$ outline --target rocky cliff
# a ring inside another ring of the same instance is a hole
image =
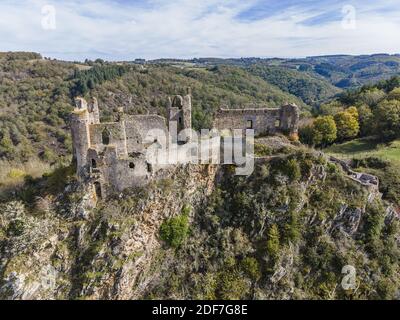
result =
[[[36,198],[34,205],[29,206],[21,199],[14,199],[0,204],[0,297],[6,299],[142,299],[146,298],[209,299],[227,299],[382,298],[398,297],[399,230],[396,213],[377,195],[371,196],[370,190],[347,175],[340,166],[330,162],[324,155],[288,143],[274,147],[269,145],[274,156],[257,159],[254,173],[248,177],[236,177],[232,166],[187,165],[166,173],[165,177],[145,188],[132,189],[97,204],[89,188],[73,182],[66,185],[63,192],[56,195],[46,194]],[[160,237],[160,226],[173,217],[179,217],[184,210],[188,215],[189,231],[178,245],[172,246]],[[352,266],[356,271],[353,286],[342,286],[344,266]]]

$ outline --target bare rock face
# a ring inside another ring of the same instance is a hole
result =
[[[80,188],[75,201],[62,205],[62,199],[56,199],[57,205],[46,206],[46,210],[32,212],[20,202],[12,202],[0,206],[0,230],[4,230],[0,235],[0,297],[4,299],[66,299],[83,297],[87,299],[133,299],[141,297],[151,282],[159,276],[164,268],[168,268],[168,258],[163,257],[162,264],[158,264],[159,254],[168,254],[168,250],[160,250],[162,246],[159,237],[159,228],[164,219],[179,215],[186,204],[194,208],[200,206],[206,197],[213,192],[216,166],[205,166],[187,165],[169,172],[164,179],[145,189],[130,192],[110,201],[96,203],[89,187],[86,191]]]
[[[7,299],[52,299],[56,293],[55,279],[57,272],[56,268],[52,264],[51,257],[56,247],[59,240],[66,236],[67,232],[59,222],[57,218],[50,213],[44,213],[40,217],[30,214],[21,202],[12,202],[1,206],[0,210],[2,214],[1,224],[2,230],[6,230],[6,234],[2,236],[1,247],[0,274],[2,278],[0,282],[0,297]]]
[[[360,224],[361,218],[362,218],[363,210],[359,208],[350,208],[345,204],[343,204],[340,209],[338,214],[333,221],[331,229],[331,232],[337,231],[342,232],[350,236],[351,236],[357,231]]]

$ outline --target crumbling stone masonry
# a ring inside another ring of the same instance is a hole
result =
[[[120,111],[118,122],[100,123],[98,101],[94,99],[88,103],[83,98],[77,98],[75,108],[71,116],[71,126],[74,152],[73,152],[77,167],[77,175],[82,180],[90,180],[93,184],[98,197],[102,197],[114,190],[121,191],[129,187],[145,185],[160,168],[148,163],[145,156],[147,148],[154,146],[160,148],[165,147],[166,141],[158,141],[156,136],[152,137],[150,130],[160,130],[167,136],[168,129],[165,118],[157,115],[139,115],[129,116]],[[171,101],[168,107],[169,120],[177,121],[179,128],[191,127],[191,99],[188,95],[184,97],[177,96]]]
[[[230,129],[252,129],[255,131],[255,135],[264,135],[282,133],[296,137],[298,132],[299,114],[299,108],[294,104],[287,104],[277,108],[230,109],[220,108],[215,117],[213,127],[219,130]]]
[[[160,169],[167,169],[170,164],[165,165],[149,163],[146,156],[149,150],[160,149],[168,150],[169,140],[161,141],[157,137],[171,135],[172,141],[175,141],[174,133],[186,129],[192,129],[191,116],[192,102],[189,88],[187,95],[175,97],[169,100],[167,108],[168,119],[157,115],[127,115],[120,109],[118,122],[100,123],[99,108],[96,98],[87,103],[83,98],[76,98],[76,106],[71,115],[71,125],[74,154],[77,167],[77,174],[80,180],[91,183],[97,196],[101,198],[115,191],[120,192],[127,188],[146,185],[150,181],[159,177]],[[244,109],[236,110],[220,109],[215,118],[214,128],[221,130],[228,129],[254,129],[256,134],[273,134],[277,132],[282,132],[294,135],[297,131],[299,112],[297,106],[289,104],[277,109]]]

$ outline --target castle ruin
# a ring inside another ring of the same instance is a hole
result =
[[[219,130],[232,129],[253,129],[256,136],[263,135],[282,133],[292,136],[296,136],[298,132],[299,114],[299,108],[294,104],[286,104],[278,108],[256,108],[234,109],[220,108],[216,114],[213,124],[213,127]]]
[[[101,198],[115,191],[120,192],[127,188],[145,185],[157,177],[157,173],[167,166],[152,163],[147,160],[146,153],[150,148],[157,149],[168,149],[170,140],[164,141],[158,138],[160,134],[169,137],[186,129],[192,129],[191,116],[192,105],[190,91],[190,89],[184,97],[178,95],[169,100],[167,108],[167,119],[158,115],[125,115],[123,110],[119,110],[117,122],[100,122],[100,115],[98,101],[94,98],[88,103],[82,98],[77,98],[75,108],[71,115],[71,124],[74,159],[76,163],[78,178],[82,181],[90,181],[94,186],[97,196]],[[297,106],[293,105],[286,105],[276,109],[220,109],[215,116],[213,128],[220,130],[244,129],[254,129],[256,135],[265,134],[273,134],[280,132],[293,135],[297,133],[299,114]],[[176,135],[171,141],[176,141]]]

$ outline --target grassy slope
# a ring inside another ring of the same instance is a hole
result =
[[[391,161],[395,163],[400,164],[400,140],[397,140],[388,144],[379,144],[373,140],[366,138],[363,139],[358,139],[343,143],[344,144],[336,144],[324,150],[329,154],[343,158],[360,158],[375,157],[387,161]]]
[[[354,163],[357,171],[370,173],[378,177],[380,181],[380,192],[382,192],[384,199],[388,200],[395,205],[400,207],[400,140],[396,140],[389,144],[378,144],[370,139],[357,139],[341,144],[332,146],[324,151],[327,153],[340,158],[349,159],[355,159]]]

